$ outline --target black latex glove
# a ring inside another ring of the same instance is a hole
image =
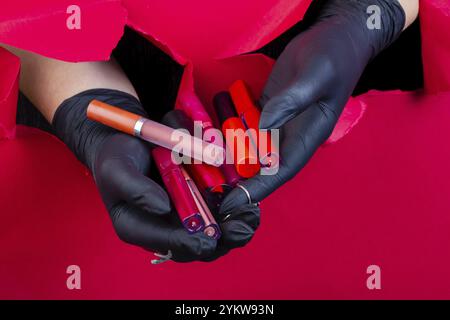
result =
[[[233,249],[245,246],[253,237],[256,230],[259,226],[260,222],[260,208],[254,204],[245,204],[237,207],[227,209],[222,211],[216,215],[216,219],[219,224],[222,234],[222,235],[218,242],[216,251],[209,257],[203,260],[206,261],[212,261],[226,254]]]
[[[124,134],[98,123],[89,120],[86,116],[86,109],[91,100],[96,99],[141,115],[146,115],[139,101],[130,95],[122,92],[106,89],[95,89],[83,92],[63,102],[56,112],[52,124],[57,135],[91,171],[118,235],[124,241],[150,250],[162,253],[172,252],[173,260],[181,262],[210,259],[216,250],[217,242],[202,233],[192,235],[188,234],[179,222],[174,219],[176,213],[169,214],[171,210],[169,198],[165,191],[155,182],[148,178],[151,161],[149,145],[137,138]]]
[[[244,204],[226,211],[217,212],[217,204],[220,199],[215,198],[210,200],[211,211],[218,223],[222,232],[222,236],[218,241],[217,249],[213,255],[207,260],[213,260],[225,254],[232,249],[245,246],[252,238],[260,222],[260,211],[259,207],[253,204]],[[163,116],[161,123],[175,129],[182,129],[187,130],[192,135],[194,135],[194,123],[185,112],[178,110],[171,110]]]
[[[262,129],[280,128],[280,167],[277,175],[258,175],[241,184],[249,191],[252,201],[260,201],[294,176],[301,170],[317,149],[330,135],[345,105],[352,93],[367,64],[380,52],[394,41],[400,34],[405,24],[405,13],[397,0],[329,0],[324,2],[310,27],[295,37],[287,46],[278,59],[269,78],[260,101],[263,108],[260,123]],[[246,194],[240,189],[234,189],[221,206],[225,209],[230,209],[248,201]],[[372,5],[377,5],[381,11],[381,29],[368,29],[367,22],[369,16],[366,9]]]

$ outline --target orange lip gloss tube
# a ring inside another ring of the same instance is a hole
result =
[[[279,159],[279,154],[278,149],[273,143],[269,132],[262,134],[259,129],[259,124],[261,113],[252,96],[250,89],[243,80],[237,80],[230,86],[229,91],[238,114],[247,129],[252,129],[250,134],[253,141],[258,150],[259,160],[263,167],[268,167],[278,165]],[[265,144],[265,148],[263,148],[263,141]],[[263,139],[268,139],[265,141],[261,140]]]
[[[158,168],[167,191],[170,196],[184,227],[191,233],[198,232],[204,228],[204,222],[203,220],[197,204],[193,197],[184,175],[183,176],[182,167],[174,163],[171,156],[172,152],[169,150],[161,147],[157,147],[152,150],[152,155]]]
[[[246,132],[247,131],[241,119],[237,115],[230,96],[227,92],[222,92],[216,95],[214,106],[216,112],[222,127],[222,131],[228,147],[227,153],[232,149],[234,164],[237,172],[241,177],[248,178],[252,177],[258,173],[260,169],[256,150],[250,139],[246,139],[248,136]],[[243,135],[234,135],[230,142],[229,134],[235,132],[237,133],[240,131]]]
[[[168,149],[172,150],[176,147],[181,147],[183,155],[196,159],[217,167],[223,163],[225,154],[225,150],[219,146],[206,142],[201,139],[192,136],[141,116],[107,104],[94,99],[89,105],[87,109],[87,117],[92,120],[96,121],[123,132],[137,137]]]

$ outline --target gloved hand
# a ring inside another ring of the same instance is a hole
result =
[[[399,36],[405,25],[405,13],[397,0],[327,0],[320,8],[310,27],[295,37],[287,46],[277,61],[265,87],[260,103],[263,108],[260,123],[262,129],[280,129],[280,167],[277,175],[258,175],[241,183],[248,191],[253,202],[260,201],[294,176],[301,170],[317,149],[330,135],[345,105],[352,93],[367,64],[380,52],[394,41]],[[240,189],[234,189],[222,204],[223,210],[227,210],[248,202],[248,196]],[[372,29],[367,26],[368,17],[367,8],[373,4],[380,8],[381,29]]]
[[[91,171],[103,200],[109,213],[116,232],[123,241],[154,251],[165,254],[171,249],[173,260],[183,262],[205,259],[215,252],[217,242],[200,233],[190,236],[180,224],[173,223],[170,217],[171,208],[168,196],[164,190],[147,176],[151,165],[150,149],[146,143],[136,138],[118,132],[101,124],[89,120],[86,116],[86,109],[91,100],[96,99],[141,115],[145,115],[143,108],[137,99],[126,93],[107,89],[93,89],[79,94],[63,102],[56,112],[52,124],[57,135]]]
[[[103,200],[109,213],[117,235],[125,242],[139,246],[149,250],[165,254],[170,250],[172,254],[172,260],[179,262],[200,261],[212,261],[225,254],[231,249],[245,245],[252,237],[259,223],[259,207],[244,205],[230,212],[230,218],[221,224],[223,236],[218,242],[201,233],[190,234],[184,229],[176,213],[171,212],[170,200],[165,191],[155,182],[148,178],[151,162],[149,145],[140,139],[124,134],[88,119],[86,115],[86,108],[92,100],[96,99],[140,115],[146,115],[139,101],[127,93],[108,89],[92,89],[65,100],[57,110],[52,123],[55,133],[91,171]]]

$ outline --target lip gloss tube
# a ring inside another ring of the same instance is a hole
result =
[[[225,191],[229,191],[231,188],[227,185],[224,177],[219,168],[202,163],[201,164],[193,163],[191,164],[185,164],[184,167],[195,182],[200,190],[202,195],[211,209],[215,212],[219,210],[222,201],[224,197]],[[185,129],[189,131],[191,135],[194,133],[194,123],[183,110],[176,109],[168,112],[162,119],[162,123],[175,129]]]
[[[96,100],[92,100],[87,109],[87,117],[90,119],[111,127],[128,134],[138,137],[155,144],[171,150],[176,147],[181,148],[183,155],[196,159],[215,166],[219,166],[223,163],[225,151],[219,146],[209,143],[185,133],[173,129],[169,127],[141,116]],[[205,149],[210,151],[205,153]],[[178,138],[177,142],[174,137]]]
[[[241,177],[248,178],[252,177],[258,173],[260,169],[260,166],[258,161],[256,149],[252,143],[246,143],[245,134],[243,139],[239,139],[239,137],[234,137],[233,141],[226,140],[229,149],[234,151],[233,158],[236,171]],[[242,132],[246,133],[247,130],[242,121],[237,115],[230,96],[227,92],[220,92],[216,97],[214,107],[222,127],[222,132],[226,139],[227,135],[227,130],[242,130]]]
[[[196,185],[184,168],[181,168],[182,173],[190,189],[193,198],[199,210],[201,216],[203,220],[204,224],[203,232],[208,236],[214,239],[218,239],[221,235],[221,232],[219,226],[213,216]]]
[[[279,158],[279,153],[271,138],[270,133],[262,134],[259,129],[259,123],[261,114],[260,110],[256,104],[249,88],[243,80],[237,80],[230,86],[229,91],[238,114],[241,118],[244,124],[247,129],[253,129],[251,133],[251,137],[258,150],[259,159],[263,167],[278,166]],[[262,149],[263,139],[268,139],[264,141],[266,146],[266,150]]]
[[[237,183],[242,179],[237,172],[234,165],[226,161],[225,160],[223,164],[220,168],[225,178],[227,184],[233,188],[235,187]],[[224,104],[229,106],[224,106],[224,108],[230,108],[228,107],[234,108],[233,104],[231,100],[230,95],[226,92],[222,92],[215,95],[213,99],[214,111],[216,114],[217,118],[220,118],[216,111],[217,109],[221,109]],[[225,153],[225,159],[231,155]]]
[[[200,231],[204,228],[204,223],[200,212],[184,176],[182,172],[182,168],[174,163],[171,158],[171,151],[161,147],[157,147],[152,150],[152,155],[160,173],[165,186],[173,202],[184,227],[185,227],[188,232],[193,233]]]

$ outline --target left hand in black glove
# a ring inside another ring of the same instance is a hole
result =
[[[280,168],[276,175],[258,175],[242,183],[249,193],[253,202],[260,201],[298,173],[312,156],[316,150],[330,135],[343,109],[354,89],[367,64],[380,52],[389,45],[399,36],[405,25],[405,13],[397,0],[328,0],[320,9],[314,23],[305,31],[301,33],[292,40],[278,59],[270,76],[261,99],[263,108],[259,128],[266,129],[280,128]],[[248,196],[240,189],[234,189],[223,203],[222,210],[227,210],[248,202]],[[379,6],[381,13],[381,29],[369,29],[367,8],[372,5]]]

